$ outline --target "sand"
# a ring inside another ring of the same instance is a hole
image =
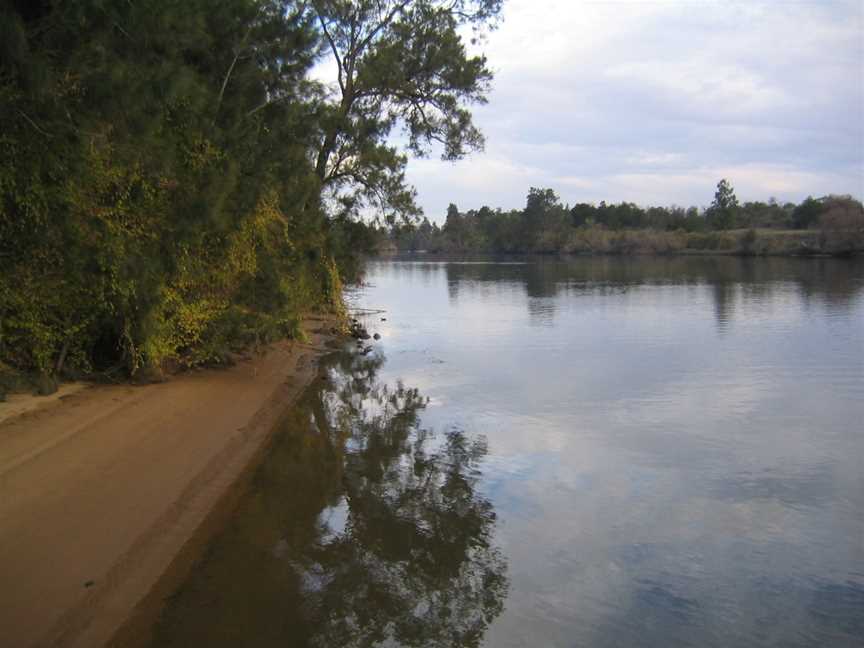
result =
[[[54,394],[43,396],[28,394],[9,394],[5,402],[0,403],[0,424],[4,421],[38,409],[44,409],[69,396],[90,386],[88,383],[78,382],[62,383]]]
[[[170,580],[169,575],[190,564],[217,509],[224,508],[263,449],[279,418],[317,374],[317,360],[327,349],[329,322],[317,319],[309,344],[283,342],[230,368],[183,373],[163,383],[145,386],[98,386],[78,390],[0,420],[0,644],[6,648],[37,646],[95,646],[139,643]]]

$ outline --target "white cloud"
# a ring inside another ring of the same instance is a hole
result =
[[[482,46],[497,74],[489,104],[474,111],[478,123],[487,135],[487,151],[453,165],[430,159],[410,162],[409,175],[430,218],[441,220],[450,201],[466,209],[484,204],[506,208],[522,207],[529,186],[552,186],[566,201],[599,200],[662,204],[707,204],[720,177],[729,177],[742,199],[799,200],[809,194],[846,193],[864,196],[864,5],[859,2],[595,2],[512,0],[505,4],[505,22]]]

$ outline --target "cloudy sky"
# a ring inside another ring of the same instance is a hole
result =
[[[433,157],[410,162],[409,179],[418,188],[419,200],[431,220],[442,221],[450,201],[465,210],[486,205],[508,209],[523,206],[529,186],[552,187],[565,202],[631,201],[641,204],[708,205],[719,178],[730,178],[740,199],[799,200],[811,194],[842,193],[864,198],[864,0],[742,2],[683,0],[643,2],[556,0],[505,0],[504,22],[482,47],[497,75],[488,105],[475,110],[475,118],[487,137],[486,151],[454,164]]]

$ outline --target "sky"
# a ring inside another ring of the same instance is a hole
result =
[[[864,198],[864,0],[742,2],[682,0],[644,2],[557,0],[505,0],[503,23],[480,47],[496,74],[488,104],[474,109],[475,120],[487,138],[485,150],[452,164],[435,157],[410,160],[407,175],[429,220],[442,222],[451,201],[464,211],[481,207],[522,208],[530,186],[554,189],[565,203],[630,201],[642,205],[709,205],[719,179],[729,178],[740,200],[799,201],[809,195],[846,194]]]

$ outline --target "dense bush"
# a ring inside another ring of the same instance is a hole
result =
[[[412,190],[404,182],[405,156],[388,143],[388,132],[401,122],[410,133],[410,151],[422,152],[430,141],[446,140],[450,160],[483,143],[465,105],[483,101],[491,76],[483,58],[467,55],[460,29],[467,24],[477,29],[497,16],[501,0],[377,0],[301,2],[294,0],[235,0],[31,2],[0,0],[0,367],[44,375],[120,368],[129,373],[157,369],[166,361],[188,365],[224,360],[234,348],[298,332],[301,313],[315,308],[340,308],[342,280],[357,278],[359,254],[375,245],[371,230],[355,219],[360,210],[373,204],[389,217],[415,213]],[[310,79],[309,70],[325,53],[339,60],[338,92]]]
[[[2,259],[0,359],[19,369],[48,374],[67,368],[86,371],[118,365],[132,373],[170,358],[189,364],[222,360],[240,342],[296,332],[298,313],[338,300],[326,230],[319,210],[306,153],[310,134],[299,118],[312,109],[300,90],[311,61],[314,36],[309,26],[276,3],[192,1],[169,7],[159,2],[115,3],[85,2],[3,8],[4,28],[14,35],[3,53],[0,81],[0,254]],[[250,117],[248,113],[274,93],[287,99]],[[254,48],[259,58],[237,56],[242,47]],[[222,82],[231,69],[230,93]]]

